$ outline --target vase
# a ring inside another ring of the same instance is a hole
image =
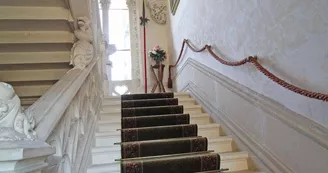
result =
[[[159,65],[163,62],[160,61],[156,61],[156,65]]]

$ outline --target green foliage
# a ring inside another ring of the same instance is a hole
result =
[[[158,46],[155,46],[153,50],[149,52],[150,57],[155,61],[157,62],[161,62],[165,60],[166,58],[166,52]]]

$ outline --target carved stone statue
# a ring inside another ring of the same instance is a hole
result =
[[[90,20],[86,17],[79,17],[77,20],[78,30],[77,28],[74,32],[75,37],[79,40],[75,42],[72,48],[71,52],[70,65],[74,65],[74,68],[83,69],[92,61],[94,55],[93,54],[93,48],[92,41],[93,41],[91,24]]]
[[[22,110],[21,103],[19,98],[16,94],[12,86],[4,82],[0,82],[0,141],[4,141],[25,140],[36,140],[36,134],[34,130],[35,125],[35,121],[33,117],[27,117]]]

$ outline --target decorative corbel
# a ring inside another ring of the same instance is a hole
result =
[[[157,23],[162,25],[166,24],[168,11],[167,8],[167,3],[166,1],[152,0],[148,0],[148,4],[147,5],[149,9],[151,14],[151,18]]]
[[[78,27],[74,32],[74,34],[77,40],[74,44],[71,50],[70,66],[71,65],[75,66],[74,67],[74,68],[83,69],[92,61],[94,55],[93,54],[93,47],[92,43],[93,39],[92,32],[91,24],[90,20],[86,17],[78,17],[77,22]]]

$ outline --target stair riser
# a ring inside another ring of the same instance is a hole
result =
[[[116,159],[120,158],[121,157],[120,152],[121,152],[119,148],[115,149],[117,150],[99,152],[101,151],[100,150],[97,152],[93,152],[93,163],[96,164],[111,163]],[[209,150],[214,150],[214,151],[219,153],[228,152],[232,152],[232,143],[231,141],[229,142],[209,142]]]
[[[208,150],[213,150],[217,153],[232,152],[233,150],[232,143],[231,141],[229,142],[209,142],[208,146]]]
[[[206,117],[202,118],[191,118],[190,123],[193,124],[197,124],[202,125],[211,123],[210,122],[210,121],[209,117]]]
[[[99,125],[99,132],[102,132],[115,131],[118,129],[121,129],[121,123],[111,123],[113,124],[109,124]]]
[[[96,147],[107,147],[112,146],[115,144],[113,143],[121,142],[121,141],[120,137],[111,137],[105,138],[107,137],[97,138],[96,136]]]
[[[99,164],[110,163],[115,162],[115,159],[120,159],[121,157],[120,151],[113,151],[115,152],[99,153],[93,153],[92,156],[93,154],[92,160],[93,164]]]
[[[229,170],[229,172],[242,171],[248,170],[248,162],[247,158],[243,159],[238,159],[223,161],[221,161],[221,168],[224,169],[228,168]]]
[[[119,164],[117,167],[117,164],[112,164],[114,165],[108,165],[96,167],[92,167],[87,170],[87,173],[120,173],[121,171],[120,172],[120,168]]]
[[[118,107],[121,108],[121,101],[117,101],[105,100],[103,103],[103,107],[109,107],[114,108]],[[196,101],[192,99],[187,99],[189,100],[183,100],[179,101],[179,105],[195,105],[196,103]]]
[[[198,135],[201,136],[206,136],[204,137],[211,138],[220,137],[220,128],[218,127],[214,127],[216,128],[204,128],[198,129]]]
[[[100,119],[102,121],[120,122],[121,122],[121,115],[113,114],[101,114]],[[201,115],[209,119],[210,121],[210,117],[206,114],[198,113],[193,113],[189,115],[191,116],[190,117],[192,121],[195,119],[199,118],[199,115]]]
[[[244,159],[238,159],[223,161],[221,163],[221,168],[225,168],[224,169],[228,168],[229,170],[229,172],[240,171],[248,170],[248,162],[246,158]],[[119,163],[111,165],[107,166],[106,167],[106,171],[109,172],[120,172],[120,165]],[[100,170],[99,171],[100,173]]]
[[[99,132],[110,131],[116,131],[117,129],[121,129],[121,122],[120,118],[117,118],[113,119],[108,119],[111,121],[116,123],[100,124],[99,127]],[[209,118],[207,117],[203,117],[205,118],[191,118],[191,124],[197,124],[202,125],[209,124],[210,122]]]
[[[203,128],[198,130],[198,135],[201,136],[205,136],[209,138],[221,137],[220,136],[220,128],[216,127],[212,127],[210,128]],[[119,136],[111,136],[107,138],[105,137],[97,138],[96,136],[96,145],[97,147],[104,146],[110,146],[114,143],[116,142],[120,142],[120,140]],[[100,129],[100,133],[101,132],[113,131],[112,132],[116,131],[116,128],[111,128],[105,129],[105,127]]]
[[[104,100],[104,104],[108,103],[109,102],[120,102],[121,101],[121,97],[111,97],[109,98],[105,98]],[[191,99],[189,95],[178,95],[180,96],[176,96],[173,98],[177,98],[182,100]]]
[[[103,114],[105,114],[111,116],[120,115],[121,113],[121,108],[111,109],[113,108],[108,108],[104,107],[101,112]],[[184,113],[202,113],[202,109],[200,107],[196,106],[197,107],[192,107],[184,108]]]

